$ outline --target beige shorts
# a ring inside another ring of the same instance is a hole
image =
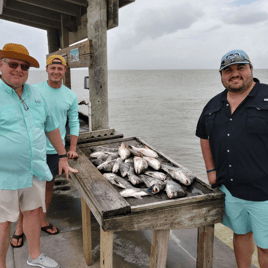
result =
[[[32,187],[16,190],[6,190],[0,189],[0,222],[14,222],[18,221],[20,208],[22,212],[27,211],[33,210],[39,207],[41,207],[45,213],[46,212],[45,197],[46,181],[40,181],[33,175],[33,182]]]

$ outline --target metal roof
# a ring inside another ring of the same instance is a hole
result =
[[[61,30],[61,15],[66,15],[68,23],[67,27],[70,32],[75,32],[80,24],[81,25],[81,17],[87,13],[87,7],[91,0],[0,0],[0,19],[2,19],[13,22],[46,30],[50,29],[54,29]],[[136,0],[107,0],[107,4],[108,8],[112,9],[116,6],[122,7],[135,1]]]

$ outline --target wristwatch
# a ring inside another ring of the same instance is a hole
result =
[[[67,153],[63,155],[59,155],[58,154],[59,158],[63,158],[67,157]]]

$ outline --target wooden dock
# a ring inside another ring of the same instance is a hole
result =
[[[197,255],[197,268],[212,268],[214,232],[214,224],[222,221],[224,206],[224,194],[221,192],[210,187],[197,178],[191,187],[198,189],[202,194],[194,195],[190,189],[185,198],[169,199],[164,192],[151,196],[146,196],[141,200],[133,198],[125,198],[121,197],[117,189],[107,181],[89,159],[89,155],[91,152],[91,147],[100,145],[109,147],[116,148],[123,142],[128,145],[132,145],[136,146],[143,145],[153,148],[136,137],[128,138],[110,139],[94,142],[80,144],[78,149],[79,157],[77,160],[69,160],[70,165],[78,169],[79,173],[75,174],[71,174],[71,180],[79,191],[82,197],[83,244],[84,248],[84,255],[88,265],[92,265],[91,240],[91,228],[90,211],[91,211],[101,227],[101,267],[106,268],[112,268],[113,252],[113,233],[119,231],[153,230],[153,237],[151,245],[151,259],[150,268],[164,268],[166,264],[169,235],[171,229],[177,229],[198,228]],[[178,167],[183,167],[160,152],[158,152],[160,163],[171,165]]]

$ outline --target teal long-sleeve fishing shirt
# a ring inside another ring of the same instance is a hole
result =
[[[79,136],[79,126],[80,128],[78,113],[79,108],[78,104],[78,100],[76,94],[71,90],[67,87],[63,85],[59,88],[53,88],[48,85],[47,81],[46,81],[32,85],[39,90],[51,108],[54,115],[59,123],[59,129],[63,143],[65,144],[66,128],[67,117],[68,119],[68,123],[70,130],[70,135]],[[58,154],[54,148],[51,144],[47,138],[47,154]]]
[[[58,128],[58,123],[51,111],[47,103],[38,90],[25,83],[23,87],[22,100],[20,100],[14,89],[10,87],[0,79],[0,189],[14,190],[31,187],[32,185],[33,176],[35,175],[39,181],[45,180],[49,181],[52,179],[52,175],[46,163],[46,137],[45,132],[49,132]]]

